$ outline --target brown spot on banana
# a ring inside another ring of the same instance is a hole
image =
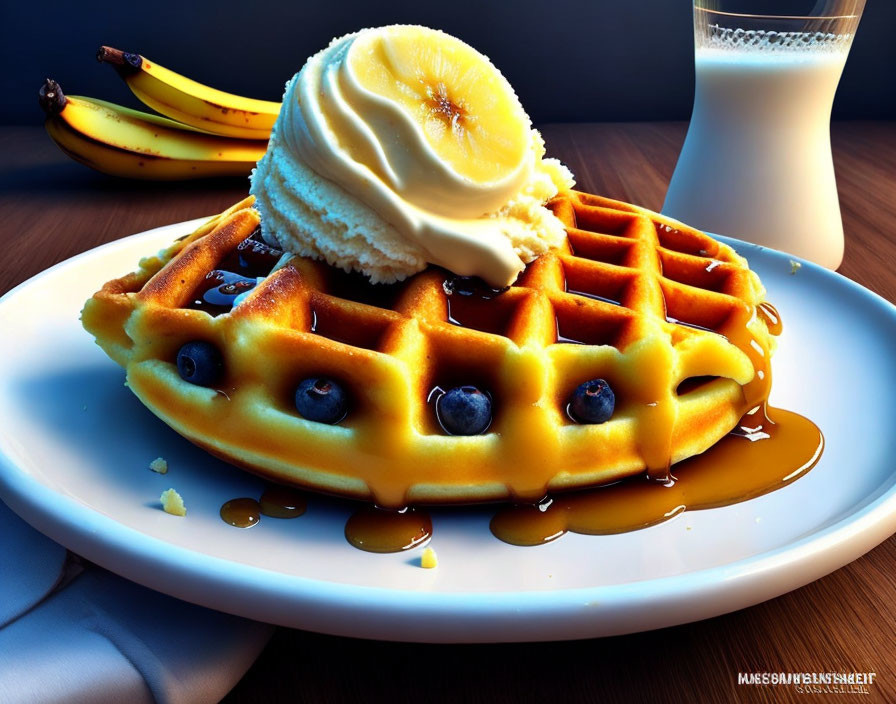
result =
[[[223,114],[228,114],[231,112],[238,113],[249,116],[256,116],[260,114],[259,112],[240,109],[236,108],[228,107],[207,99],[202,99],[202,101],[212,108],[219,111]]]

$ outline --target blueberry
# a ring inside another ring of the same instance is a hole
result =
[[[582,384],[575,390],[568,405],[568,412],[573,419],[581,423],[590,424],[597,424],[604,423],[612,417],[615,406],[615,395],[607,382],[602,379],[593,379]]]
[[[462,386],[451,389],[438,398],[436,405],[436,411],[438,419],[445,431],[453,435],[477,435],[483,433],[490,425],[492,418],[491,401],[489,396],[473,386]]]
[[[295,392],[295,404],[298,411],[303,417],[309,420],[322,423],[334,424],[345,418],[347,406],[347,400],[345,392],[337,382],[324,377],[314,377],[301,380]]]
[[[215,383],[223,373],[223,360],[220,352],[213,344],[203,341],[192,341],[185,344],[177,351],[177,365],[181,378],[190,383],[202,386],[209,386]]]
[[[207,305],[228,309],[234,306],[236,298],[253,290],[257,283],[257,279],[245,277],[226,271],[215,270],[206,275],[206,283],[209,287],[202,293],[202,299]]]

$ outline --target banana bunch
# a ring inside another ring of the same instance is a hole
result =
[[[224,176],[246,176],[265,153],[270,132],[279,111],[280,103],[253,99],[222,92],[191,80],[137,55],[103,46],[98,52],[97,59],[113,65],[137,97],[166,118],[91,98],[65,95],[56,81],[47,79],[39,91],[39,102],[46,115],[45,126],[50,136],[64,152],[77,161],[107,174],[128,178],[159,180],[177,180]]]

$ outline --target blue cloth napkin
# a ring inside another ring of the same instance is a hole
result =
[[[220,701],[250,667],[273,632],[273,627],[195,606],[136,585],[74,555],[28,526],[0,501],[0,703],[31,704],[62,702],[68,704],[145,703],[197,704]]]

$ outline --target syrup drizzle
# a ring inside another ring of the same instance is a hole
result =
[[[751,332],[750,327],[757,317],[765,322],[770,334],[779,335],[784,328],[776,308],[768,302],[755,306],[745,306],[734,313],[724,333],[690,323],[678,320],[667,316],[667,322],[683,325],[708,332],[720,334],[746,354],[754,370],[754,378],[743,387],[744,401],[742,408],[743,417],[752,415],[761,410],[764,415],[771,384],[770,348]],[[669,439],[665,464],[660,460],[653,462],[647,461],[647,478],[663,484],[671,480],[671,439],[674,428],[674,420],[667,411],[668,400],[654,405],[649,412],[658,420],[650,427],[667,428],[669,432],[662,435]],[[663,454],[657,452],[651,453],[655,459]]]
[[[757,314],[763,319],[767,326],[770,334],[778,336],[783,332],[783,324],[779,312],[771,303],[763,302],[757,308]]]
[[[592,535],[606,535],[636,530],[662,523],[685,511],[707,509],[739,503],[786,486],[808,472],[819,460],[825,443],[822,433],[811,421],[795,413],[761,405],[746,414],[734,430],[707,451],[675,465],[674,475],[664,483],[641,476],[601,487],[550,496],[538,504],[502,505],[490,521],[491,533],[504,542],[522,547],[549,543],[568,532]],[[355,548],[374,553],[402,552],[421,545],[433,535],[430,515],[421,508],[389,510],[366,504],[355,511],[345,524],[345,538]],[[262,515],[286,518],[298,516],[305,512],[306,495],[288,487],[272,486],[263,493],[260,502],[250,498],[233,499],[222,506],[221,517],[231,525],[245,528],[256,524]]]
[[[675,465],[674,475],[665,483],[639,477],[598,488],[550,497],[536,505],[511,505],[499,509],[490,522],[491,532],[500,540],[514,545],[533,546],[550,542],[569,532],[592,535],[614,534],[645,528],[666,521],[685,511],[713,508],[741,502],[781,488],[807,473],[820,459],[824,444],[822,433],[810,420],[792,412],[770,408],[768,414],[755,412],[746,416],[734,431],[705,452]]]
[[[699,510],[738,503],[785,486],[808,472],[819,460],[825,443],[821,432],[813,423],[799,414],[766,406],[771,377],[768,351],[747,328],[755,316],[763,320],[772,336],[781,334],[782,326],[779,314],[772,304],[766,303],[743,309],[727,338],[747,355],[756,371],[753,380],[743,387],[746,412],[734,430],[710,449],[675,466],[673,475],[668,467],[610,485],[548,497],[538,504],[506,505],[499,508],[489,524],[493,535],[512,545],[538,545],[550,542],[569,532],[596,535],[625,532],[659,524],[687,510]],[[345,524],[345,537],[355,548],[376,553],[401,552],[421,545],[433,535],[430,515],[420,508],[389,510],[366,504],[354,512]],[[262,515],[288,519],[304,514],[307,502],[304,494],[288,487],[270,486],[259,499],[241,498],[228,501],[221,508],[221,518],[231,525],[246,528],[258,523]],[[445,283],[447,292],[486,300],[503,292],[483,289],[474,282],[456,279]],[[693,386],[712,380],[702,378],[683,382],[677,393],[686,393]],[[437,387],[427,400],[431,403],[441,389]],[[560,342],[578,342],[558,336]]]

